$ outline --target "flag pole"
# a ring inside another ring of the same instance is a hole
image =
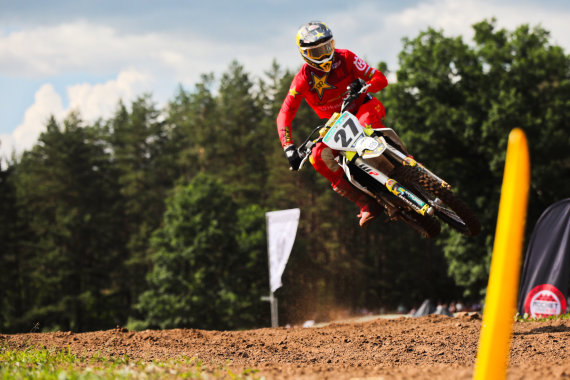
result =
[[[268,297],[262,297],[262,300],[270,302],[271,318],[271,323],[272,327],[278,327],[278,302],[274,292],[282,286],[281,278],[293,246],[297,230],[300,213],[300,209],[294,209],[266,212],[267,235],[269,278],[269,288],[270,292]]]
[[[275,297],[273,291],[272,293],[271,291],[269,296],[260,297],[262,301],[267,301],[270,303],[271,319],[271,326],[275,328],[279,326],[278,323],[278,302],[277,297]]]
[[[270,245],[270,237],[268,232],[267,235],[268,257],[268,267],[270,275],[270,291],[268,297],[262,297],[262,300],[270,302],[271,323],[271,327],[275,328],[278,327],[277,302],[276,298],[271,290],[271,254],[269,249]],[[266,213],[266,225],[269,225],[269,217]]]

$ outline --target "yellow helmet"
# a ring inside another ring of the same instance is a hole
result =
[[[297,33],[296,39],[299,50],[304,60],[311,66],[317,69],[325,72],[329,72],[332,66],[335,45],[332,32],[325,23],[317,21],[312,21],[302,26]]]

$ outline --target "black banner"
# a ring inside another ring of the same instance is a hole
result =
[[[518,310],[521,315],[528,314],[529,317],[543,317],[567,313],[568,282],[570,271],[570,198],[552,204],[540,217],[533,231],[525,257],[519,294]]]

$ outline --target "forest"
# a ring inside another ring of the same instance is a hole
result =
[[[149,93],[127,104],[119,102],[112,117],[87,124],[76,111],[61,121],[51,118],[33,149],[0,165],[0,332],[61,331],[90,331],[125,326],[131,329],[162,328],[239,329],[270,326],[270,304],[260,299],[269,293],[265,212],[300,207],[301,216],[295,244],[283,276],[283,287],[278,290],[280,325],[327,319],[336,313],[366,309],[378,312],[418,306],[425,298],[446,302],[458,299],[478,303],[484,297],[495,230],[508,134],[516,126],[526,132],[531,159],[531,178],[526,229],[527,239],[541,213],[551,204],[570,195],[570,57],[552,41],[548,30],[523,24],[514,30],[497,29],[494,19],[475,23],[472,42],[430,28],[402,42],[396,81],[375,95],[386,107],[385,125],[397,132],[415,158],[454,186],[456,192],[475,212],[483,225],[481,235],[468,238],[445,227],[436,239],[425,239],[407,226],[380,218],[366,229],[359,228],[356,207],[332,191],[328,182],[309,167],[297,172],[291,171],[278,139],[275,120],[296,70],[273,63],[261,78],[254,77],[236,60],[220,76],[207,72],[189,89],[179,86],[166,106],[159,108]],[[300,143],[315,126],[324,123],[303,103],[293,123],[293,139]],[[391,69],[382,62],[371,62],[387,75]]]

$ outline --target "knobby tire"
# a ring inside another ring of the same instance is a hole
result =
[[[473,236],[480,233],[481,227],[479,220],[464,202],[448,188],[442,187],[441,183],[427,173],[417,167],[407,166],[400,166],[396,168],[394,175],[397,181],[401,182],[404,187],[409,187],[412,191],[416,190],[422,197],[427,198],[431,195],[438,198],[442,201],[444,206],[452,211],[454,215],[446,215],[444,212],[436,211],[436,215],[444,222],[456,230],[468,236]],[[455,221],[456,216],[461,222]]]
[[[432,238],[440,234],[441,228],[440,223],[433,217],[429,215],[420,215],[414,211],[408,210],[403,210],[399,218],[402,221],[407,224],[418,232],[423,236],[428,238]]]

